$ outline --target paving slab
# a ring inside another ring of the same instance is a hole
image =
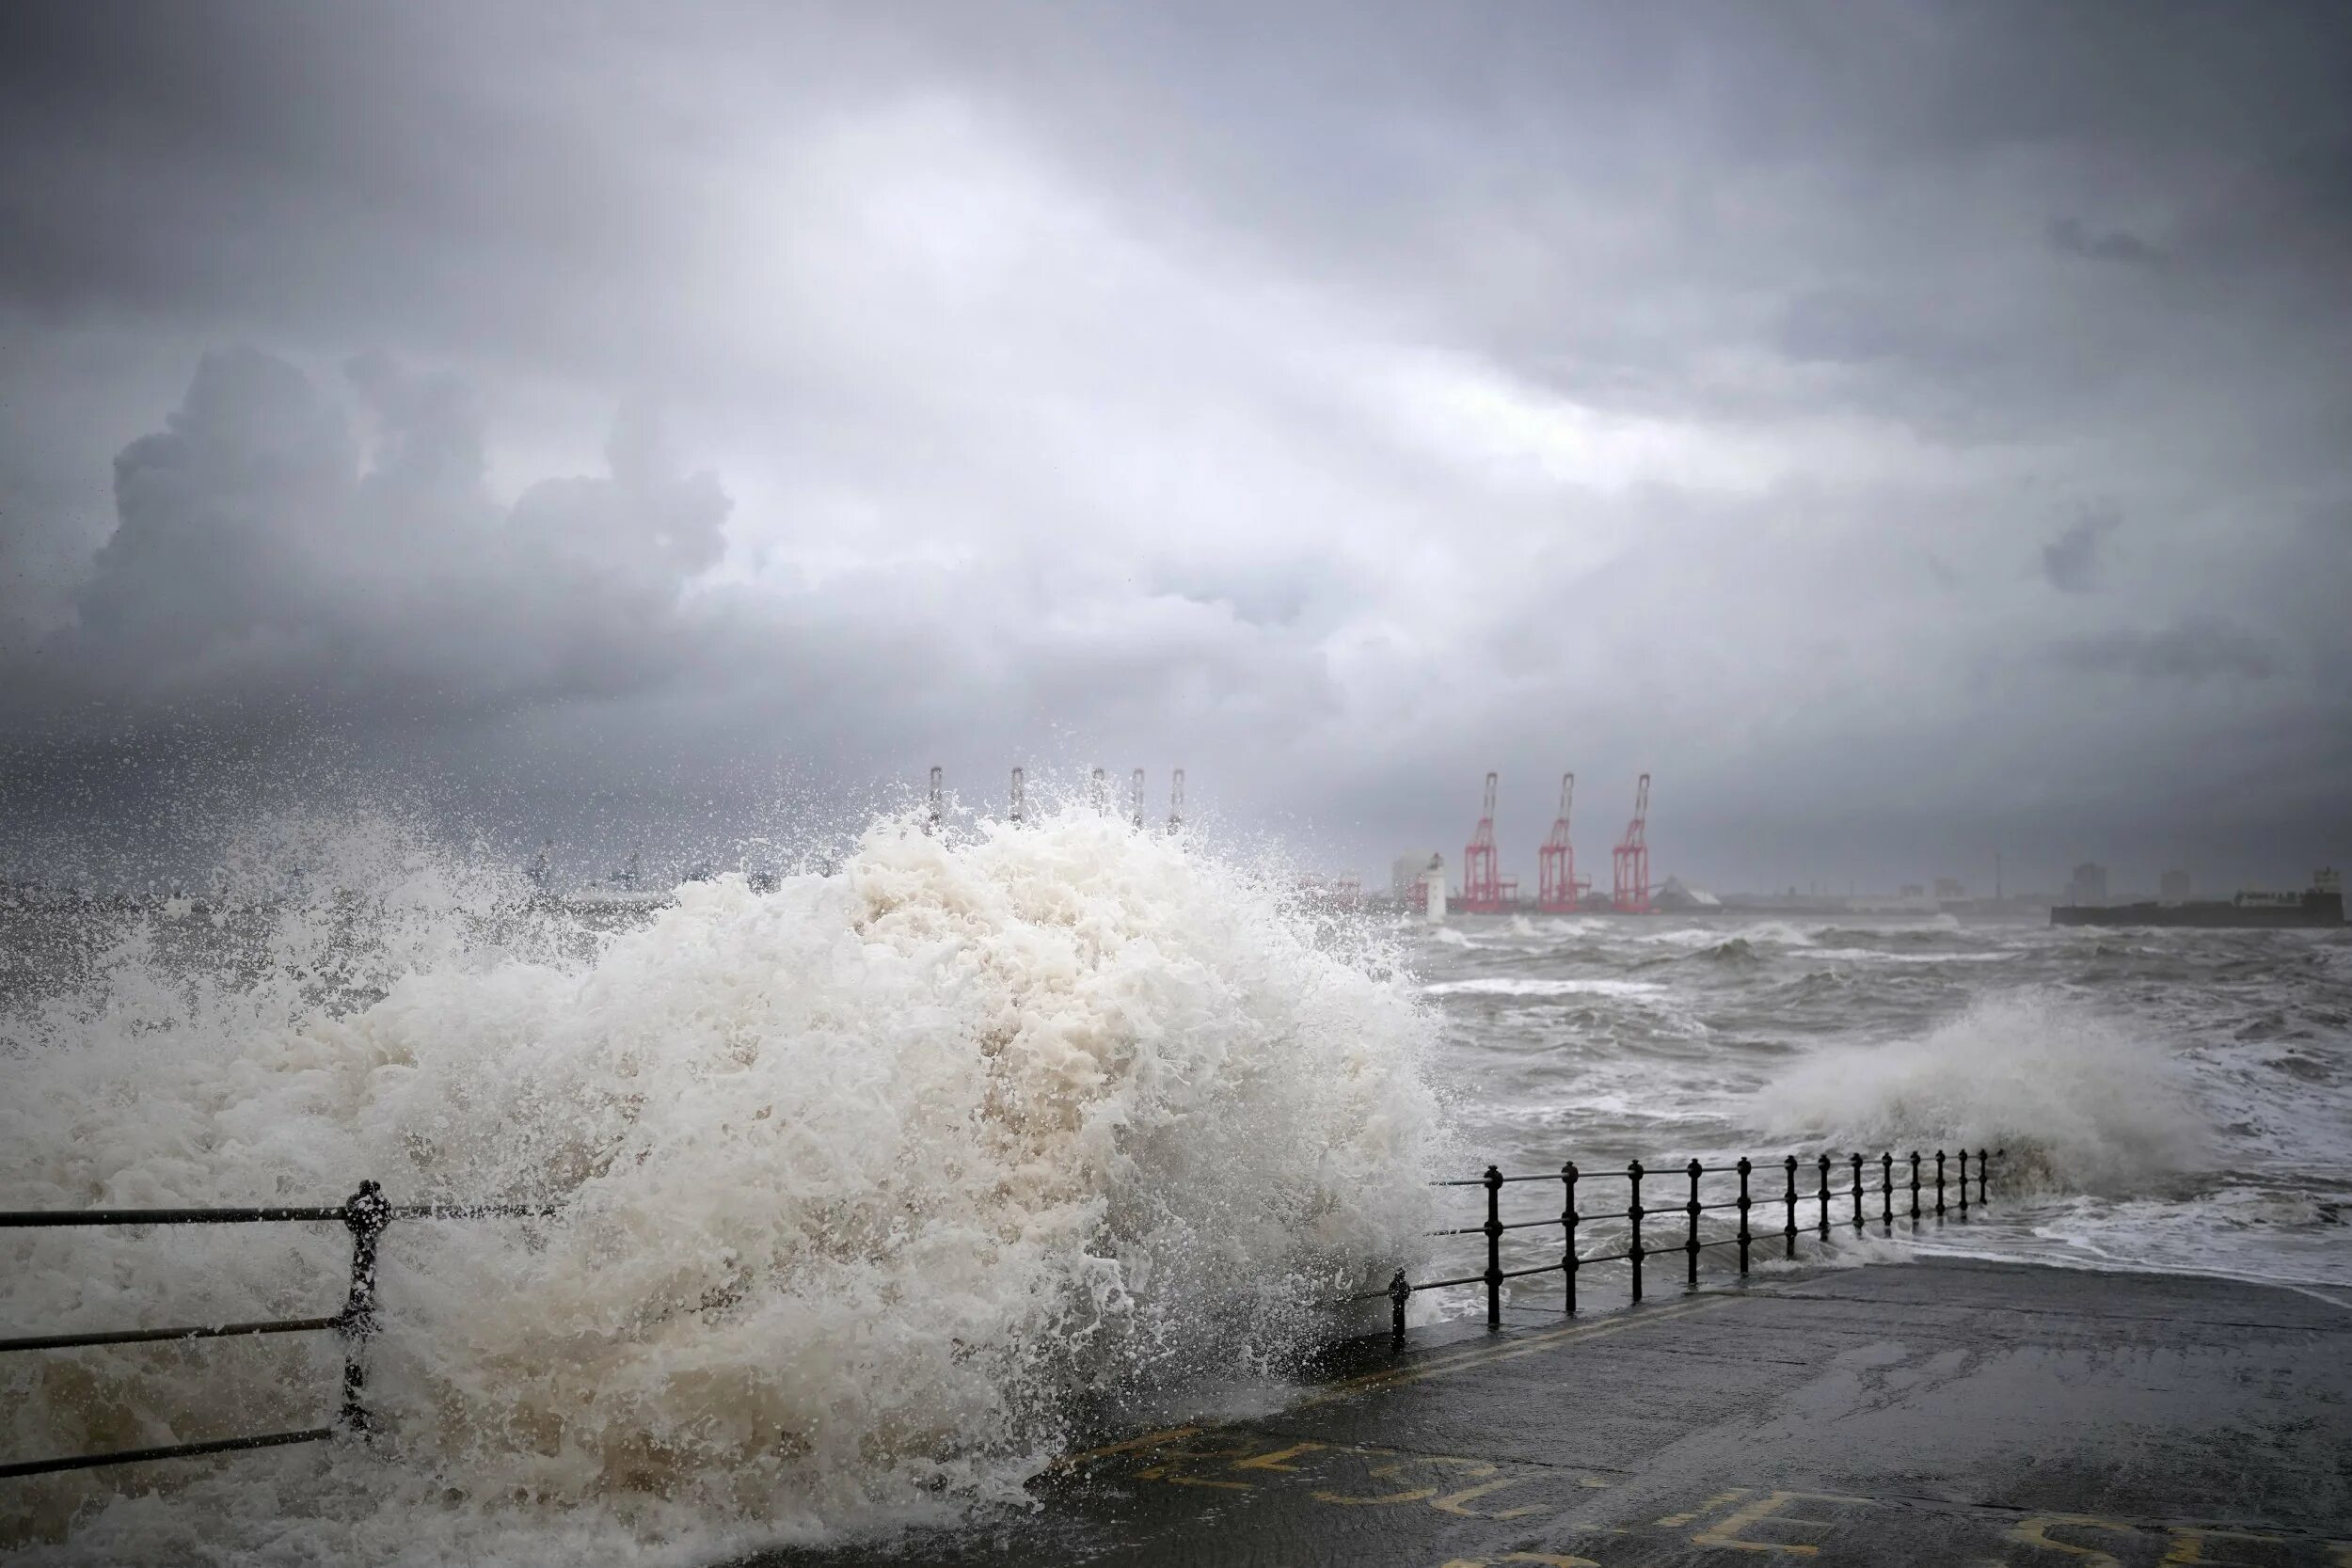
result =
[[[1589,1319],[1514,1319],[1498,1332],[1453,1330],[1396,1354],[1357,1346],[1354,1369],[1248,1422],[1189,1421],[1124,1435],[1070,1458],[1034,1485],[1035,1510],[947,1531],[756,1556],[744,1568],[832,1568],[850,1563],[1025,1565],[1119,1563],[1293,1568],[1320,1564],[1664,1568],[1777,1561],[1931,1568],[2352,1568],[2352,1308],[2304,1292],[2229,1281],[1929,1259],[1681,1294]]]

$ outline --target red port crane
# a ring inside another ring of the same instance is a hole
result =
[[[1504,908],[1502,885],[1500,879],[1493,820],[1497,796],[1498,775],[1490,771],[1486,778],[1482,814],[1469,845],[1465,847],[1463,879],[1459,906],[1465,912],[1499,912]]]
[[[1571,772],[1563,775],[1559,814],[1539,851],[1539,909],[1547,913],[1575,912],[1580,907],[1580,899],[1589,892],[1589,881],[1580,883],[1575,877],[1574,853],[1570,837],[1570,823],[1575,774]]]
[[[1614,877],[1613,904],[1618,912],[1651,913],[1645,829],[1651,775],[1645,772],[1639,777],[1635,811],[1623,837],[1613,850]]]

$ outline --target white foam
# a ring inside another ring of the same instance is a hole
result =
[[[1856,1148],[2006,1148],[2005,1177],[2037,1177],[2075,1190],[2129,1186],[2166,1171],[2192,1168],[2209,1151],[2213,1130],[2199,1112],[2187,1072],[2157,1041],[2048,991],[2020,989],[1981,998],[1967,1012],[1921,1037],[1826,1050],[1795,1068],[1756,1098],[1766,1127],[1783,1137]]]
[[[1880,949],[1850,948],[1815,948],[1804,956],[1809,960],[1869,961],[1909,965],[2009,961],[2016,956],[2010,952],[1917,953],[1892,952]]]
[[[1481,994],[1535,998],[1572,995],[1631,997],[1661,993],[1667,988],[1654,983],[1606,979],[1563,979],[1508,976],[1485,976],[1430,984],[1422,988],[1424,995]]]
[[[1415,1250],[1440,1132],[1421,1069],[1431,1024],[1402,988],[1338,951],[1274,889],[1186,846],[1080,813],[948,843],[891,822],[871,829],[839,875],[797,877],[761,896],[732,877],[680,889],[676,901],[584,962],[485,937],[502,914],[445,895],[458,879],[424,859],[360,902],[379,927],[355,957],[348,899],[288,910],[269,942],[280,961],[252,985],[174,976],[135,938],[90,992],[8,1020],[11,1092],[0,1113],[0,1202],[8,1207],[337,1201],[366,1175],[397,1199],[554,1197],[562,1220],[398,1225],[387,1239],[383,1336],[368,1394],[393,1432],[382,1450],[312,1450],[10,1483],[0,1528],[16,1544],[72,1530],[63,1554],[82,1560],[679,1560],[822,1527],[1008,1496],[1046,1459],[1080,1390],[1266,1365],[1312,1322],[1305,1306]],[[346,1252],[340,1233],[9,1232],[8,1317],[24,1331],[326,1313],[340,1302]],[[332,1408],[331,1345],[278,1340],[254,1351],[118,1349],[12,1359],[0,1371],[15,1454],[66,1453],[318,1420]],[[318,1004],[317,974],[339,964],[378,1000],[340,1015]]]

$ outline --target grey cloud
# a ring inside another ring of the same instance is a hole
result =
[[[2163,266],[2169,259],[2164,251],[2140,237],[2122,230],[2094,231],[2077,218],[2070,216],[2056,220],[2050,227],[2050,242],[2062,252],[2086,260],[2150,269]]]
[[[1640,768],[1658,771],[1665,863],[1713,883],[1849,874],[1998,840],[2068,864],[2099,820],[2255,847],[2333,832],[2341,810],[2286,782],[2340,757],[2352,695],[2309,673],[2345,667],[2342,552],[2304,523],[2352,497],[2341,433],[2352,404],[2352,106],[2335,79],[2352,36],[2344,8],[1979,5],[1586,8],[1394,3],[601,7],[592,23],[523,0],[326,8],[264,0],[130,8],[34,2],[0,9],[0,728],[8,799],[67,799],[93,734],[185,728],[264,753],[330,730],[417,776],[564,796],[747,800],[788,764],[805,777],[995,776],[1010,757],[1173,761],[1243,820],[1326,823],[1337,855],[1440,841],[1490,766],[1540,837],[1552,778],[1575,766],[1613,815]],[[267,342],[279,358],[224,354],[180,397],[201,349]],[[2119,800],[2109,758],[2162,757]],[[2257,788],[2221,790],[2222,758],[2251,759]]]
[[[543,481],[502,508],[487,490],[484,435],[468,388],[451,378],[413,378],[381,356],[356,361],[351,373],[376,421],[376,439],[368,452],[343,409],[290,363],[248,349],[206,355],[167,431],[133,441],[114,465],[118,523],[73,597],[78,618],[41,650],[74,704],[231,703],[329,711],[358,705],[418,713],[485,710],[640,689],[674,672],[686,582],[718,559],[728,503],[709,476],[678,473],[644,418],[623,419],[609,446],[609,475]]]
[[[2266,640],[2214,619],[2195,619],[2155,631],[2122,630],[2066,641],[2057,650],[2061,663],[2095,673],[2119,673],[2155,683],[2194,683],[2215,680],[2265,681],[2277,674],[2280,663],[2276,649]]]
[[[2097,512],[2087,514],[2041,548],[2042,575],[2050,585],[2065,594],[2081,594],[2094,592],[2099,582],[2101,546],[2106,536],[2119,527],[2122,519],[2110,513]]]

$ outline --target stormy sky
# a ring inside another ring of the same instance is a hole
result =
[[[2053,888],[2086,856],[2140,888],[2172,863],[2220,888],[2352,858],[2352,13],[2336,5],[1092,5],[712,6],[19,3],[0,9],[0,782],[17,870],[74,843],[168,836],[183,796],[364,776],[518,843],[547,830],[618,842],[758,825],[779,799],[866,799],[937,764],[992,799],[1008,766],[1149,768],[1186,767],[1196,805],[1375,881],[1406,847],[1460,851],[1486,769],[1502,771],[1504,869],[1529,879],[1564,768],[1579,772],[1579,857],[1602,877],[1638,771],[1653,771],[1655,868],[1721,888],[1963,879]]]

